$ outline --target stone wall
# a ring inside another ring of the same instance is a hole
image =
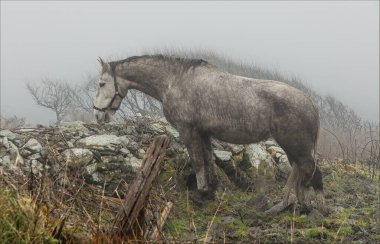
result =
[[[129,120],[122,124],[109,124],[101,126],[97,124],[86,124],[79,122],[62,123],[59,127],[26,128],[13,131],[5,130],[0,130],[0,172],[26,177],[31,174],[38,178],[45,174],[55,178],[61,185],[70,184],[70,173],[74,172],[85,179],[89,183],[99,186],[106,184],[107,190],[111,192],[131,180],[134,174],[139,168],[146,149],[155,136],[161,134],[167,134],[172,140],[167,152],[166,163],[172,163],[174,168],[179,165],[184,165],[189,163],[187,151],[180,139],[178,132],[163,119],[147,119],[140,118]],[[254,182],[255,178],[262,176],[284,179],[291,169],[285,153],[272,139],[258,144],[242,145],[235,145],[213,140],[214,157],[217,167],[222,170],[232,183],[240,183],[246,187],[249,182]]]

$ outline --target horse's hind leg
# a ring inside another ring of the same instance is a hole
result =
[[[296,162],[299,168],[300,172],[299,178],[295,188],[297,197],[301,203],[305,203],[305,190],[311,186],[312,186],[316,193],[317,206],[320,211],[326,213],[326,208],[324,199],[323,186],[322,177],[321,173],[312,156],[308,155],[304,156],[297,157]]]
[[[323,188],[322,175],[320,170],[318,166],[316,166],[315,169],[315,171],[312,178],[310,183],[314,190],[316,194],[316,200],[317,206],[318,208],[321,212],[326,214],[328,211],[325,203],[324,192]]]
[[[292,189],[295,189],[296,185],[296,180],[298,177],[298,166],[295,164],[293,164],[291,173],[290,174],[288,177],[286,184],[283,190],[284,192],[284,197],[283,202],[284,206],[288,206],[289,197]]]

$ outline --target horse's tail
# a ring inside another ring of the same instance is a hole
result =
[[[320,123],[319,109],[318,109],[314,103],[312,103],[315,111],[315,119],[317,124],[316,125],[316,129],[314,133],[313,150],[313,156],[314,164],[315,164],[313,173],[311,178],[313,178],[316,170],[317,168],[317,160],[316,156],[317,152],[317,143],[319,135]]]
[[[316,118],[317,126],[314,137],[314,141],[313,154],[314,160],[316,160],[317,148],[319,134],[320,126],[320,118],[318,109],[316,109]]]

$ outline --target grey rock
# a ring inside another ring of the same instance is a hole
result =
[[[279,160],[279,163],[284,164],[288,167],[291,168],[291,166],[288,159],[287,155],[282,155]]]
[[[10,140],[12,141],[18,138],[19,137],[21,137],[18,134],[14,133],[9,130],[0,130],[0,137],[6,137]]]
[[[23,147],[29,150],[29,151],[37,153],[42,151],[42,146],[36,139],[32,138],[27,141],[27,142]]]
[[[172,126],[168,125],[165,128],[165,130],[169,136],[170,136],[177,140],[179,139],[179,135],[178,131],[173,128]]]
[[[307,219],[311,222],[319,222],[323,220],[324,218],[323,214],[321,213],[316,209],[312,209],[312,211],[308,214]]]
[[[165,131],[165,126],[167,125],[159,122],[156,122],[151,125],[152,126],[152,130],[158,133],[164,133]]]
[[[107,164],[112,163],[119,163],[124,161],[124,159],[122,155],[114,155],[110,156],[102,156],[101,158],[103,163]]]
[[[263,231],[259,228],[261,227],[248,227],[247,231],[249,235],[255,238],[257,238],[263,235]]]
[[[28,150],[24,148],[21,148],[20,151],[19,151],[22,157],[27,157],[31,155],[33,153]]]
[[[27,158],[31,160],[35,159],[37,160],[37,159],[41,158],[41,154],[39,153],[34,153],[36,154],[33,154]]]
[[[235,220],[235,218],[231,216],[223,216],[221,217],[220,218],[220,222],[225,224],[229,224],[234,222]]]
[[[140,148],[138,151],[138,157],[139,159],[143,159],[143,158],[145,154],[145,150]]]
[[[130,157],[129,163],[132,167],[135,170],[139,170],[141,168],[142,160],[138,159],[139,158],[132,157],[131,159]]]
[[[74,147],[74,143],[72,141],[68,141],[67,144],[69,148],[73,148]]]
[[[129,148],[127,149],[134,153],[137,152],[138,152],[138,151],[140,147],[138,143],[133,141],[131,141],[128,146],[127,148]]]
[[[285,161],[280,158],[280,160],[278,164],[276,164],[277,167],[281,174],[285,175],[284,176],[288,175],[292,171],[292,167],[291,166],[287,160]]]
[[[7,155],[3,157],[2,158],[2,162],[0,162],[0,164],[6,167],[10,167],[11,166],[11,162],[10,157],[11,156]]]
[[[0,145],[7,150],[9,149],[9,142],[7,137],[3,137],[1,138],[0,139]]]
[[[244,146],[243,145],[229,144],[229,146],[231,149],[233,153],[233,154],[237,154],[241,153],[244,149]]]
[[[91,175],[96,172],[96,170],[97,164],[95,163],[93,164],[87,165],[85,168],[87,173],[90,175]]]
[[[89,149],[100,150],[118,151],[119,148],[122,143],[122,140],[118,137],[114,135],[108,135],[104,134],[106,135],[94,135],[78,140],[76,144],[80,147],[88,148]]]
[[[127,129],[126,127],[125,133],[129,135],[134,134],[136,134],[136,127],[134,126],[127,126]]]
[[[3,166],[5,168],[14,172],[14,171],[18,171],[19,169],[15,163],[11,158],[9,155],[5,155],[7,156],[2,157],[0,162],[0,166]]]
[[[119,138],[121,142],[123,145],[123,146],[127,147],[130,142],[130,139],[126,136],[120,136]]]
[[[31,161],[31,167],[33,174],[38,175],[39,177],[43,174],[41,174],[44,169],[44,165],[38,161],[34,159],[32,160]]]
[[[115,156],[101,156],[101,158],[102,162],[106,164],[117,161]]]
[[[214,149],[215,150],[224,150],[224,148],[219,141],[215,140],[211,140],[212,146]]]
[[[85,123],[81,121],[76,121],[72,122],[61,122],[59,126],[59,130],[63,132],[78,132],[78,131],[83,133],[84,132],[89,132],[87,128],[84,125]]]
[[[227,161],[231,160],[232,156],[232,153],[228,151],[216,150],[214,150],[214,154],[216,158],[217,159],[221,161]]]
[[[249,200],[248,203],[249,206],[254,206],[252,207],[256,210],[264,210],[265,206],[266,207],[269,200],[267,196],[265,194],[261,193],[259,193],[259,194]]]
[[[257,144],[251,144],[247,146],[246,145],[245,153],[249,161],[253,167],[258,168],[261,163],[262,162],[266,162],[268,165],[273,166],[272,162],[272,158],[271,156],[261,145]]]
[[[266,142],[264,143],[267,148],[271,147],[272,146],[278,146],[276,142],[273,140],[266,140],[268,141],[264,141]]]
[[[130,151],[126,148],[122,148],[121,147],[120,152],[122,155],[126,155],[130,154]]]
[[[270,146],[268,149],[269,152],[274,154],[278,153],[282,154],[286,154],[284,150],[281,148],[277,146]]]
[[[93,157],[93,153],[90,150],[81,148],[73,148],[63,151],[62,154],[66,162],[67,162],[69,166],[83,166],[88,164],[92,161]]]

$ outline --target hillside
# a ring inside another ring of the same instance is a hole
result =
[[[120,202],[140,165],[149,144],[157,134],[167,134],[172,140],[147,203],[152,213],[161,202],[173,202],[173,206],[160,237],[164,242],[175,243],[192,242],[233,243],[380,243],[379,211],[380,207],[379,192],[379,178],[359,162],[351,162],[319,160],[324,179],[326,199],[330,214],[324,216],[314,208],[305,208],[294,205],[279,213],[272,215],[264,212],[281,201],[283,187],[290,169],[285,153],[272,140],[250,145],[234,145],[213,140],[215,167],[220,184],[214,200],[203,200],[196,194],[194,177],[186,150],[180,140],[176,131],[162,119],[141,119],[137,118],[121,124],[110,124],[103,126],[78,122],[64,123],[59,127],[45,127],[0,131],[0,208],[4,210],[0,222],[0,243],[54,243],[58,240],[74,243],[100,243],[115,240],[101,238],[102,230],[114,217]]]

